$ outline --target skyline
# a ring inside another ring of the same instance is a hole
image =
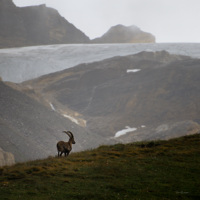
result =
[[[109,2],[105,0],[30,0],[12,0],[19,7],[27,6],[44,4],[48,7],[54,8],[68,21],[87,35],[91,39],[102,36],[105,33],[113,26],[120,24],[127,26],[135,25],[142,30],[153,34],[156,38],[156,42],[162,43],[163,42],[200,42],[200,26],[198,22],[200,18],[200,14],[199,10],[200,4],[199,0],[148,0],[109,0]]]

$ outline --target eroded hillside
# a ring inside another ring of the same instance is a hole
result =
[[[191,134],[200,129],[199,124],[200,120],[199,116],[200,108],[199,102],[200,96],[200,80],[198,75],[200,71],[199,65],[200,60],[184,56],[173,55],[163,51],[159,52],[144,52],[134,55],[120,57],[116,57],[102,61],[88,64],[82,64],[70,69],[55,73],[50,74],[28,82],[24,82],[23,86],[27,93],[31,94],[33,90],[35,94],[34,97],[45,102],[47,106],[52,107],[63,116],[67,111],[72,118],[77,120],[79,124],[81,119],[85,121],[85,127],[95,134],[105,137],[110,141],[113,139],[119,141],[127,142],[132,141],[156,139],[167,139],[186,134]],[[120,131],[124,132],[123,136],[115,134]]]

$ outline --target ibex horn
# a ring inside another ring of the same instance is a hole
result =
[[[72,132],[68,131],[62,131],[67,134],[70,138],[74,136],[73,135]]]

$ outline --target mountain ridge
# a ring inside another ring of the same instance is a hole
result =
[[[46,7],[45,4],[37,6],[22,7],[18,7],[10,0],[1,0],[0,15],[0,48],[13,47],[27,46],[38,45],[55,44],[70,43],[85,43],[89,42],[89,38],[81,31],[77,29],[74,25],[68,22],[65,18],[61,17],[57,10],[50,8]]]
[[[63,17],[59,13],[56,9],[50,8],[44,4],[36,6],[21,7],[17,7],[11,0],[0,0],[0,48],[18,47],[27,46],[39,45],[60,44],[85,44],[96,43],[95,40],[90,40],[81,30],[77,29],[74,25],[70,23]],[[138,41],[143,42],[149,41],[145,39],[146,38],[152,38],[152,34],[147,34],[141,31],[140,30],[141,37],[145,36],[143,40]],[[130,34],[130,30],[128,31],[128,28],[124,28],[124,35],[129,33],[130,37],[134,37],[134,32]],[[106,40],[102,37],[101,43],[103,41],[107,43],[113,43],[112,39]],[[128,37],[128,40],[124,37],[124,42],[132,42]],[[117,36],[120,32],[116,32]],[[118,42],[122,42],[119,39]]]

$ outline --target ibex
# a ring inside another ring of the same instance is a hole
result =
[[[61,157],[64,152],[65,156],[65,157],[69,155],[69,154],[72,149],[72,144],[75,144],[74,136],[73,136],[72,132],[68,131],[62,131],[65,133],[69,136],[69,140],[68,142],[60,141],[57,143],[58,157]]]

